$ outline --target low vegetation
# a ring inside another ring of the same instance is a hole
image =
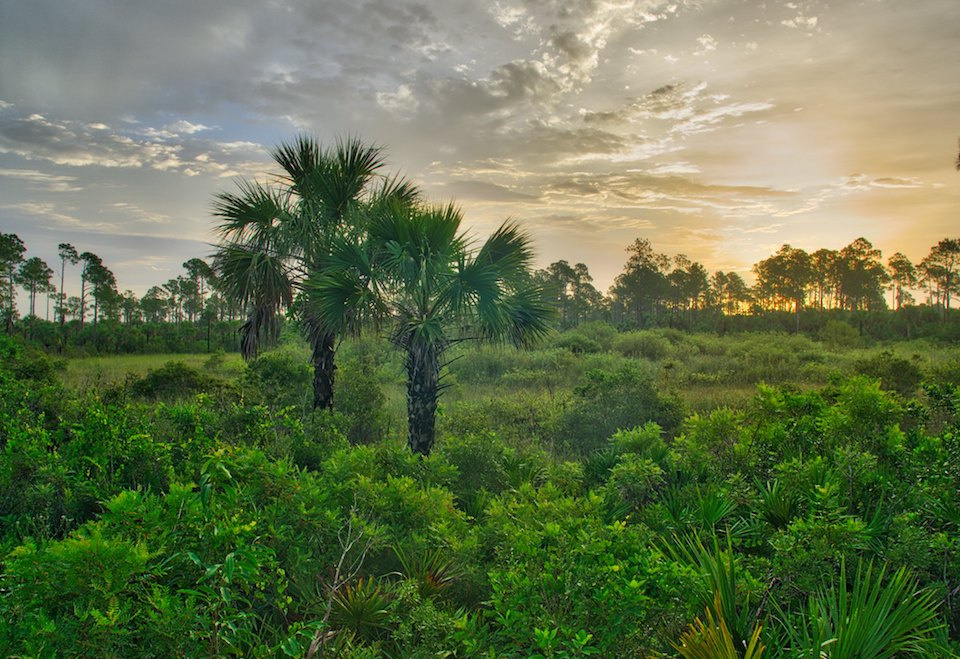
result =
[[[578,331],[598,348],[574,349],[587,342],[558,333],[534,350],[468,345],[456,351],[442,381],[451,386],[439,409],[436,446],[428,458],[406,448],[403,357],[380,340],[347,341],[340,350],[335,410],[313,410],[308,347],[294,339],[243,367],[223,356],[116,367],[123,377],[77,378],[90,364],[58,361],[10,339],[0,339],[0,520],[0,647],[7,655],[482,656],[882,657],[955,655],[960,647],[960,509],[960,359],[955,348],[920,341],[848,348],[788,335],[701,335],[662,330],[623,333],[598,324]],[[709,397],[725,387],[739,392],[728,401]]]

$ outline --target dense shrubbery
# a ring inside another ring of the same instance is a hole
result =
[[[761,350],[763,337],[722,340],[661,330],[610,337],[587,335],[605,348],[591,355],[558,348],[507,355],[499,348],[472,349],[450,367],[460,387],[508,382],[503,391],[447,404],[436,449],[429,458],[415,457],[392,431],[383,373],[398,367],[375,348],[349,350],[338,371],[343,409],[315,414],[298,396],[309,389],[309,373],[282,352],[262,356],[238,383],[223,384],[204,371],[173,365],[105,392],[69,393],[57,382],[55,364],[0,338],[0,649],[9,655],[308,656],[319,649],[344,656],[721,656],[706,649],[729,639],[735,656],[744,656],[741,640],[766,647],[764,656],[950,656],[960,648],[960,507],[960,384],[947,362],[935,369],[897,354],[860,355],[846,363],[863,377],[819,373],[821,387],[797,389],[783,383],[824,366],[824,355],[807,339],[792,338],[783,355]],[[664,385],[680,392],[701,367],[727,359],[767,381],[745,407],[704,409],[690,416]],[[521,379],[525,369],[550,374],[554,389]],[[672,382],[649,359],[675,361]],[[916,368],[926,379],[917,392]]]

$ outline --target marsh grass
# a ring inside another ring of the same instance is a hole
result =
[[[60,374],[64,383],[68,388],[78,391],[107,387],[124,382],[130,376],[140,377],[152,370],[158,369],[168,362],[174,361],[230,379],[239,377],[244,370],[244,366],[239,354],[234,353],[192,354],[169,354],[132,355],[115,355],[77,358],[66,360],[66,369]]]
[[[448,386],[441,401],[441,413],[455,413],[458,407],[497,398],[554,400],[560,406],[590,370],[613,371],[629,363],[654,376],[658,390],[679,396],[689,412],[705,413],[723,407],[743,410],[755,396],[757,384],[788,385],[803,390],[824,386],[834,377],[855,374],[859,364],[884,352],[912,361],[930,381],[960,381],[960,347],[924,339],[846,348],[800,336],[777,333],[746,333],[723,336],[687,333],[667,329],[625,333],[613,341],[611,351],[577,355],[548,341],[534,349],[522,350],[500,345],[474,345],[450,351],[452,359],[442,381]],[[224,379],[240,378],[247,369],[237,353],[96,356],[66,360],[63,381],[74,391],[108,386],[124,382],[128,376],[141,376],[174,360]],[[390,429],[401,431],[406,428],[406,396],[402,361],[386,340],[364,336],[385,398],[384,409]],[[359,343],[355,338],[343,342],[337,359],[345,362],[355,357]],[[296,335],[281,348],[301,355],[306,363],[309,350]]]

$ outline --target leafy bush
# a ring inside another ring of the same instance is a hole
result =
[[[133,395],[152,400],[175,400],[193,397],[200,393],[218,393],[228,389],[226,382],[208,375],[182,362],[168,362],[158,369],[152,370],[142,377],[133,379],[129,384],[129,390]]]
[[[659,333],[652,331],[635,331],[619,334],[613,343],[613,349],[623,355],[629,357],[641,357],[653,361],[660,361],[669,357],[673,351],[672,344]]]
[[[619,429],[631,428],[653,420],[669,432],[678,426],[682,417],[682,405],[678,400],[659,395],[653,385],[652,379],[631,365],[625,365],[613,372],[594,370],[587,374],[586,381],[575,390],[574,395],[557,420],[557,435],[565,447],[580,454],[586,454],[601,446]]]
[[[881,387],[889,391],[893,391],[905,397],[915,394],[923,377],[921,370],[914,360],[909,360],[896,356],[892,352],[885,350],[874,356],[856,361],[854,365],[856,372],[868,377],[880,380]]]
[[[579,334],[597,343],[600,347],[602,351],[610,351],[618,335],[616,328],[606,322],[600,321],[592,321],[579,324],[576,329]]]
[[[368,443],[378,441],[383,438],[387,428],[388,420],[385,408],[386,397],[381,386],[376,363],[372,354],[366,351],[359,351],[355,357],[341,361],[338,367],[334,403],[336,410],[345,416],[347,421],[346,436],[353,443]]]
[[[444,459],[457,468],[458,476],[451,488],[461,501],[470,501],[481,489],[496,495],[509,486],[509,476],[507,470],[508,458],[512,452],[493,433],[480,437],[471,434],[463,438],[451,438],[441,443],[439,448]]]
[[[609,490],[631,505],[638,507],[652,499],[664,482],[663,470],[651,460],[631,454],[626,454],[611,470],[607,486]]]
[[[309,365],[301,354],[289,349],[280,349],[263,353],[250,363],[244,378],[244,382],[260,400],[273,407],[293,407],[304,410],[312,406],[312,373]]]
[[[819,334],[819,339],[826,344],[836,348],[850,348],[859,346],[862,341],[859,333],[856,328],[845,322],[833,319],[829,319]]]
[[[575,355],[595,353],[601,352],[603,348],[598,341],[583,334],[576,330],[571,330],[558,335],[552,342],[554,347],[568,350]]]

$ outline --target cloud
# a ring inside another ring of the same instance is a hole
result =
[[[41,201],[43,202],[24,202],[0,206],[2,209],[17,211],[31,216],[38,217],[48,220],[57,226],[75,228],[89,228],[118,229],[117,225],[109,223],[98,223],[94,224],[77,218],[69,208],[64,209],[52,202]]]
[[[718,46],[718,42],[715,38],[708,34],[703,34],[696,40],[700,47],[694,54],[700,55],[708,53],[716,50]]]
[[[377,102],[385,109],[391,112],[399,114],[413,114],[419,107],[419,102],[413,94],[411,88],[407,85],[400,85],[395,92],[381,92],[377,93]]]
[[[907,189],[924,188],[933,187],[916,177],[886,177],[872,178],[864,174],[854,174],[843,179],[840,185],[842,189],[850,191],[866,191],[872,189]]]
[[[44,161],[67,167],[101,167],[111,169],[147,169],[181,173],[189,176],[204,172],[216,175],[246,167],[263,157],[264,151],[260,145],[246,141],[222,142],[193,138],[193,134],[208,130],[207,126],[182,120],[170,125],[176,132],[141,126],[115,128],[100,122],[92,123],[55,119],[36,113],[23,116],[9,106],[0,116],[0,153],[14,154],[30,161]],[[62,179],[57,184],[68,182]],[[55,182],[48,176],[48,182]]]
[[[128,216],[137,223],[158,224],[168,224],[171,218],[167,215],[145,209],[135,204],[128,202],[116,202],[109,205],[111,208]]]
[[[475,180],[455,180],[442,186],[455,197],[494,202],[532,202],[538,199],[537,195],[520,192],[505,186],[485,181]]]
[[[24,181],[36,188],[48,190],[54,192],[74,192],[84,189],[77,182],[77,178],[72,176],[50,174],[30,169],[0,169],[0,177]]]
[[[176,134],[184,134],[191,135],[199,132],[212,130],[212,127],[201,124],[195,124],[182,119],[165,126],[166,130]]]

